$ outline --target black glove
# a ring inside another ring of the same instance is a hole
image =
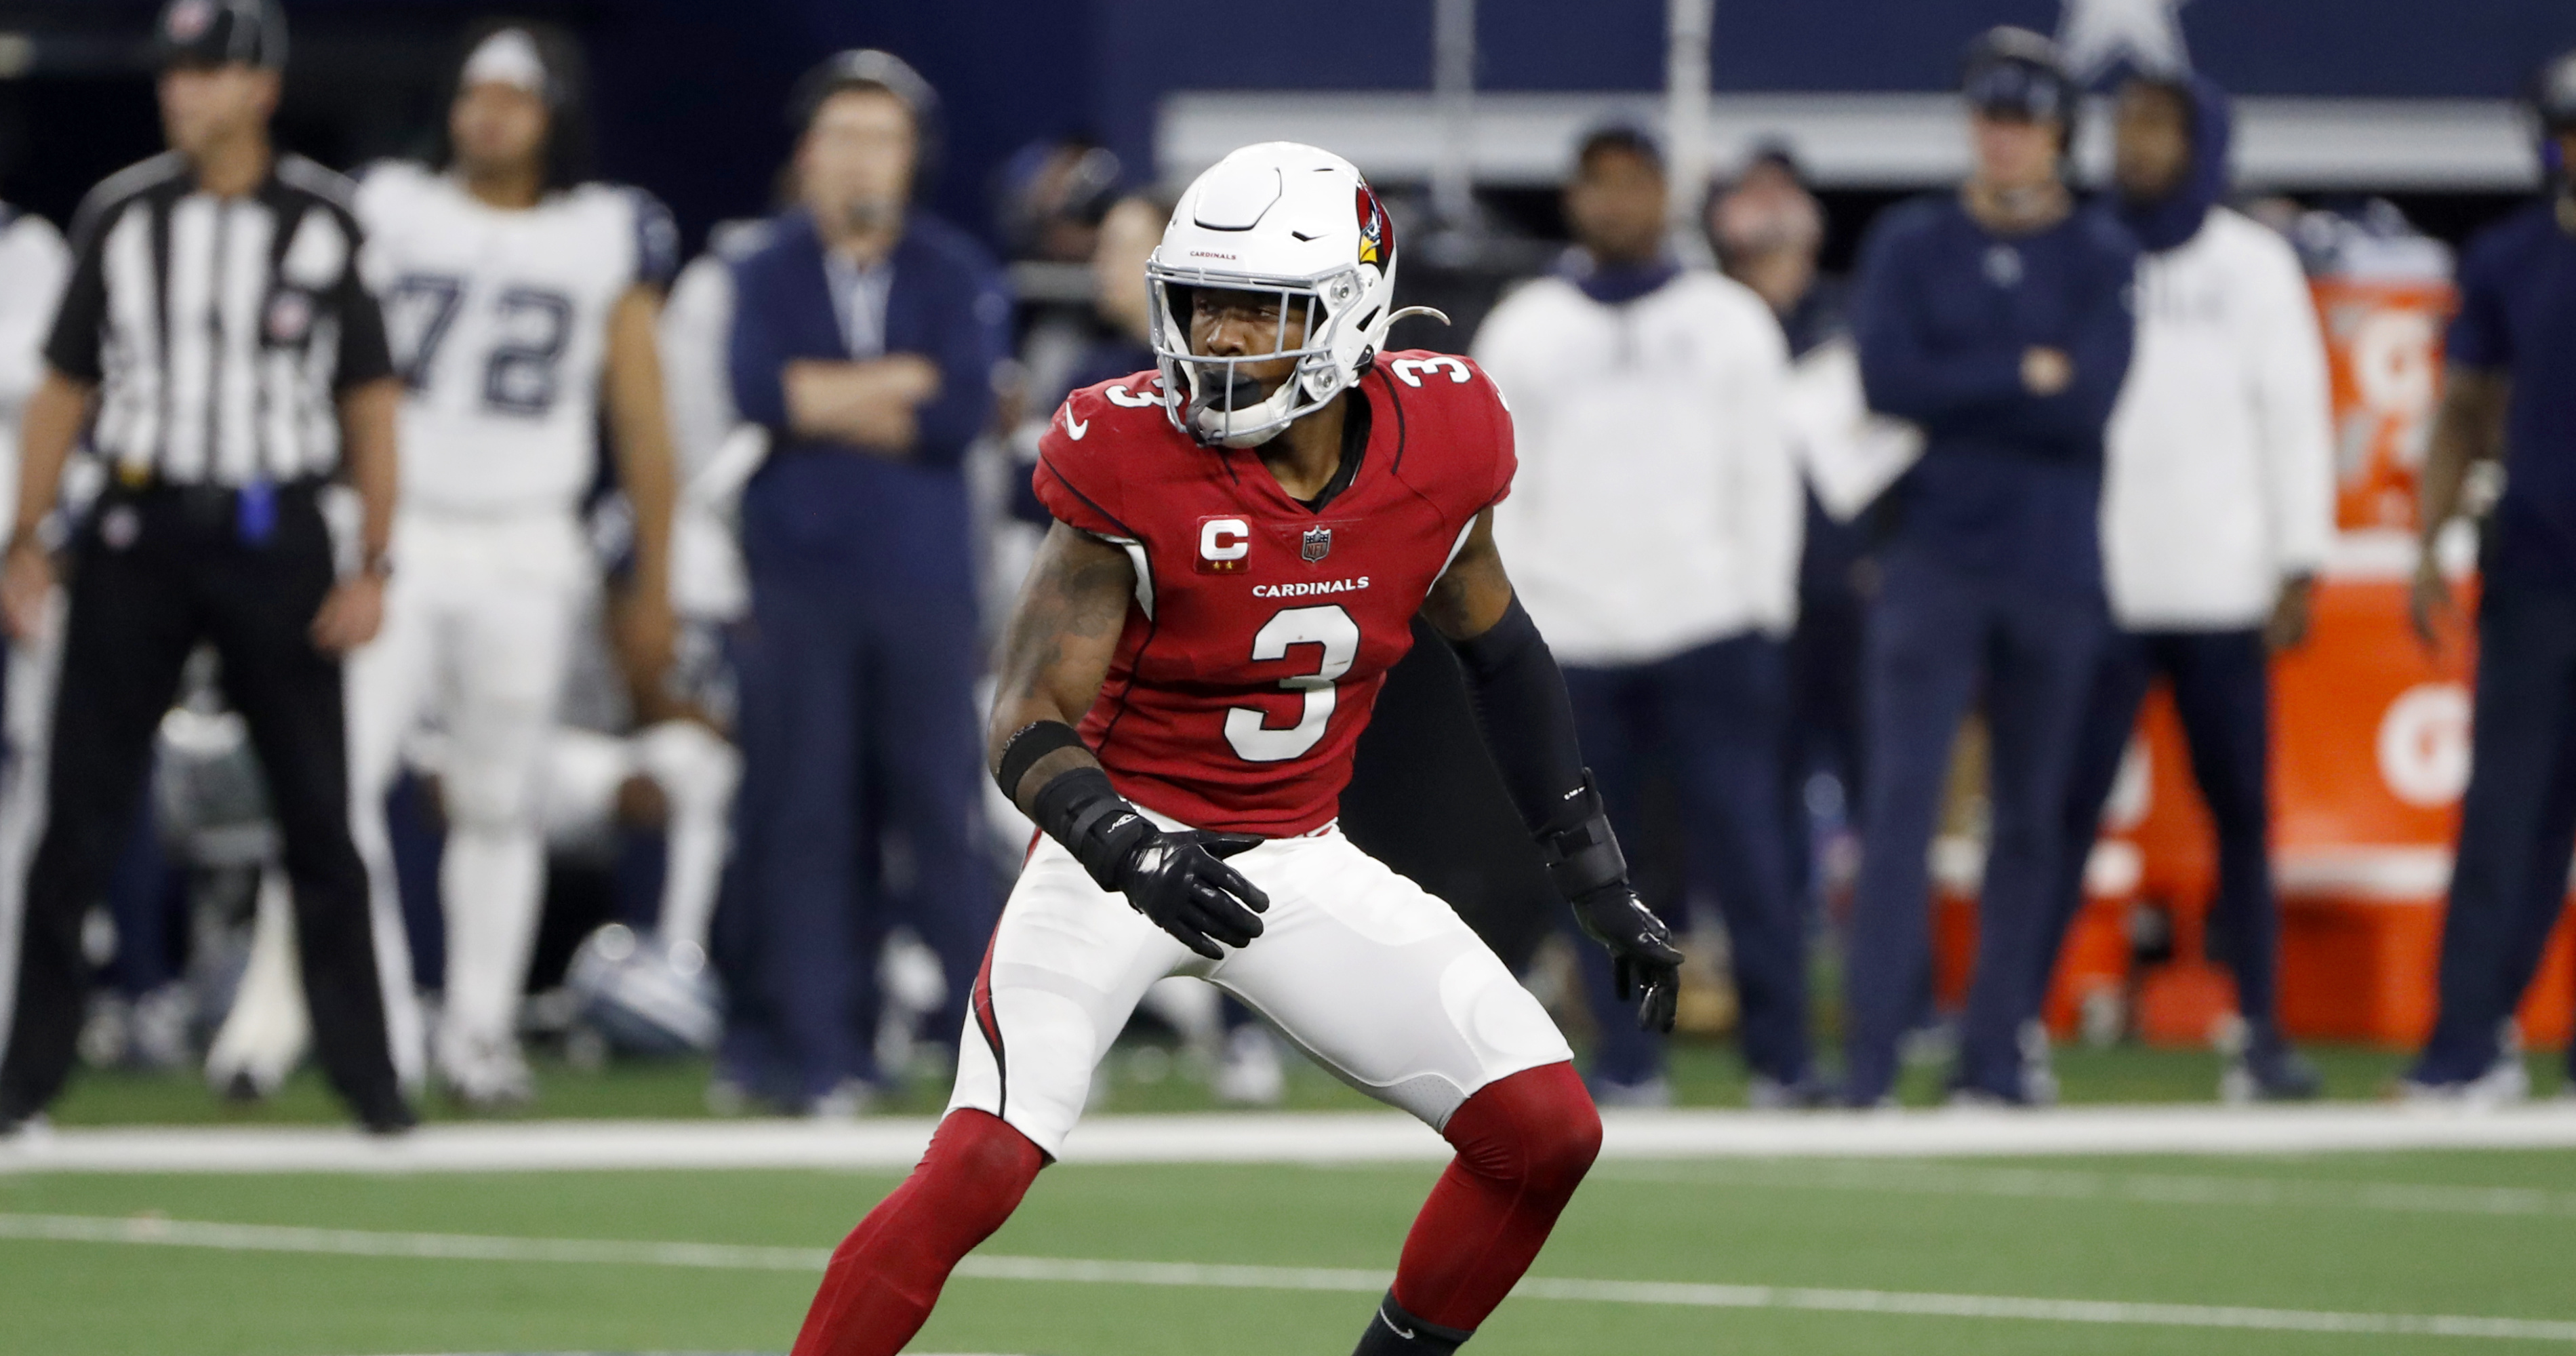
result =
[[[1616,996],[1624,1003],[1635,990],[1639,1003],[1638,1018],[1641,1029],[1669,1033],[1674,1025],[1679,985],[1678,968],[1683,956],[1671,943],[1671,932],[1626,882],[1620,882],[1573,901],[1573,910],[1584,931],[1611,952]]]
[[[1222,860],[1260,845],[1261,837],[1237,833],[1167,832],[1158,830],[1134,850],[1117,874],[1115,888],[1125,894],[1131,906],[1196,953],[1213,961],[1225,958],[1219,945],[1246,947],[1264,931],[1260,915],[1270,906],[1266,894]]]
[[[1269,908],[1268,896],[1223,861],[1265,841],[1251,834],[1163,831],[1115,791],[1105,773],[1095,766],[1074,769],[1052,779],[1033,799],[1034,820],[1066,847],[1102,889],[1123,893],[1134,908],[1200,956],[1216,961],[1225,957],[1218,943],[1243,948],[1264,931],[1258,915]]]
[[[1624,1002],[1634,993],[1638,994],[1640,1028],[1669,1033],[1674,1023],[1682,955],[1672,944],[1669,928],[1648,909],[1629,882],[1627,866],[1600,797],[1587,770],[1579,787],[1561,798],[1557,827],[1543,830],[1536,837],[1551,880],[1572,905],[1581,927],[1612,954],[1617,998]]]

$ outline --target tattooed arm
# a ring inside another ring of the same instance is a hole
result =
[[[1133,568],[1124,551],[1062,523],[1055,523],[1045,538],[1006,628],[997,664],[998,688],[988,731],[988,763],[998,776],[1011,738],[1035,723],[1051,721],[1076,726],[1092,704],[1112,661],[1135,587]],[[1066,770],[1100,766],[1088,748],[1066,747],[1055,749],[1028,767],[1007,791],[1024,812],[1034,814],[1035,793]]]
[[[1060,522],[1050,528],[1005,632],[998,664],[999,687],[988,734],[988,754],[999,785],[1042,830],[1065,846],[1102,889],[1123,894],[1131,906],[1202,957],[1222,960],[1225,946],[1244,947],[1260,935],[1268,897],[1223,860],[1260,844],[1255,835],[1163,830],[1118,793],[1101,764],[1072,728],[1096,699],[1124,626],[1136,577],[1125,553]]]

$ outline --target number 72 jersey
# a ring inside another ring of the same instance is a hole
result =
[[[1341,491],[1315,508],[1288,497],[1254,451],[1201,446],[1171,425],[1154,372],[1088,388],[1070,396],[1042,438],[1034,489],[1056,519],[1126,550],[1138,584],[1110,671],[1080,730],[1125,796],[1194,827],[1284,837],[1317,830],[1335,818],[1357,740],[1388,671],[1411,648],[1411,622],[1482,510],[1505,497],[1516,465],[1510,417],[1492,383],[1466,358],[1402,351],[1379,358],[1346,398],[1368,401],[1368,433],[1358,466]]]
[[[361,268],[383,306],[392,353],[407,389],[401,417],[403,505],[472,513],[570,510],[593,479],[601,377],[612,313],[631,288],[668,286],[677,265],[677,233],[665,207],[641,190],[592,183],[552,193],[526,211],[499,210],[474,199],[457,181],[412,163],[390,162],[370,168],[360,182],[356,206],[367,237]]]

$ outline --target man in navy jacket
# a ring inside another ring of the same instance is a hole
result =
[[[2570,852],[2576,852],[2576,381],[2576,134],[2576,50],[2554,57],[2533,83],[2531,109],[2547,174],[2543,193],[2472,239],[2459,266],[2461,305],[2445,340],[2449,368],[2419,493],[2420,550],[2413,600],[2417,625],[2429,643],[2452,629],[2454,602],[2434,547],[2445,527],[2462,512],[2471,467],[2502,452],[2505,486],[2485,525],[2470,766],[2441,944],[2438,1020],[2401,1090],[2412,1100],[2510,1102],[2528,1095],[2529,1078],[2511,1022],[2567,905]],[[2560,1095],[2576,1098],[2576,1049],[2570,1049],[2571,1075]]]
[[[860,51],[828,60],[800,88],[799,204],[776,219],[768,243],[735,265],[738,302],[730,343],[730,377],[742,416],[770,430],[773,450],[743,492],[740,531],[753,604],[740,660],[745,777],[739,804],[736,917],[726,936],[736,993],[721,1078],[765,1099],[824,1115],[859,1109],[874,1082],[875,944],[899,915],[943,958],[950,996],[935,1031],[953,1040],[997,903],[977,840],[981,747],[971,689],[978,672],[972,524],[961,460],[992,414],[992,371],[1006,354],[1009,304],[991,260],[961,232],[908,205],[914,169],[934,124],[935,95],[907,65],[882,52]],[[905,906],[897,916],[877,904],[894,892]]]
[[[2056,858],[2069,756],[2105,623],[2097,526],[2104,430],[2130,360],[2134,327],[2128,296],[2137,249],[2108,215],[2077,209],[2060,174],[2078,92],[2044,37],[1998,28],[1971,46],[1965,81],[1976,167],[1959,194],[1922,198],[1885,213],[1864,246],[1853,309],[1854,332],[1870,406],[1923,428],[1926,452],[1896,487],[1868,643],[1870,782],[1865,801],[1863,857],[1848,942],[1847,1094],[1860,1105],[1891,1096],[1899,1038],[1920,1010],[1928,973],[1927,854],[1959,720],[1981,696],[1989,727],[1992,827],[1985,865],[1975,986],[1962,1026],[1955,1098],[2021,1104],[2050,1095],[2024,1076],[2020,1032]]]

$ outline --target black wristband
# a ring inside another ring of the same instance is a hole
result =
[[[1036,793],[1032,803],[1033,817],[1039,827],[1067,848],[1103,890],[1118,891],[1121,874],[1137,847],[1156,832],[1154,825],[1115,790],[1104,770],[1086,765],[1058,774]]]
[[[1006,743],[995,774],[997,784],[1006,798],[1017,804],[1019,787],[1033,765],[1048,755],[1064,748],[1087,748],[1074,728],[1062,721],[1040,720],[1021,727]]]
[[[1545,867],[1559,893],[1571,902],[1601,889],[1628,882],[1628,867],[1588,768],[1578,789],[1565,798],[1566,815],[1561,827],[1552,826],[1536,835]]]

